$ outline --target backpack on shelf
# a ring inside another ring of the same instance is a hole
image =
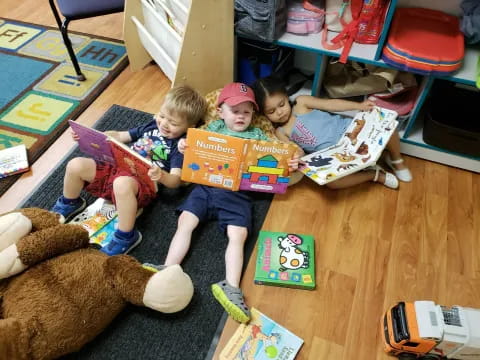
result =
[[[286,0],[234,0],[235,18],[235,33],[242,36],[262,41],[272,42],[282,35],[286,28],[287,16],[287,9]]]
[[[322,36],[322,45],[325,49],[332,50],[343,48],[339,61],[342,63],[346,63],[349,52],[354,41],[358,43],[367,44],[377,44],[380,37],[388,8],[389,0],[326,0],[326,9],[322,10],[313,5],[309,0],[304,0],[304,7],[310,11],[325,12],[325,24]],[[328,30],[340,32],[329,42],[327,39]]]
[[[308,10],[304,8],[302,2],[298,0],[288,2],[287,25],[286,31],[290,33],[302,35],[313,33],[317,33],[321,31],[324,21],[324,14],[317,12]],[[319,8],[322,5],[318,4]]]

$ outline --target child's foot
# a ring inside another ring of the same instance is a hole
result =
[[[101,248],[101,251],[110,256],[122,254],[126,254],[134,248],[141,242],[142,238],[141,234],[138,230],[134,229],[130,236],[126,237],[122,236],[120,232],[117,230],[114,232],[112,240],[108,244]]]
[[[167,268],[167,266],[162,264],[159,264],[143,263],[142,266],[147,269],[151,271],[156,272],[163,270],[166,268]]]
[[[395,175],[391,173],[386,171],[381,167],[379,165],[375,165],[372,170],[375,170],[375,175],[373,181],[381,183],[385,186],[392,189],[396,189],[400,186],[398,180]]]
[[[212,285],[212,292],[214,296],[217,300],[222,306],[229,315],[235,320],[242,323],[247,323],[250,319],[250,312],[244,301],[243,293],[240,288],[234,287],[228,284],[226,280],[224,280]]]
[[[63,216],[66,222],[70,221],[73,217],[81,212],[85,209],[86,205],[86,201],[81,197],[74,199],[66,199],[63,195],[57,199],[55,205],[51,209],[51,211],[58,213]]]
[[[412,175],[409,169],[405,166],[403,158],[392,160],[389,154],[386,154],[385,159],[386,164],[392,169],[395,175],[399,180],[404,182],[408,182],[412,181]]]

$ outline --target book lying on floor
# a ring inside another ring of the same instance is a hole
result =
[[[11,147],[0,150],[0,178],[3,178],[12,175],[28,171],[29,167],[27,152],[26,146],[23,144]]]
[[[116,211],[115,216],[105,223],[105,224],[92,234],[90,236],[90,244],[99,244],[102,248],[109,244],[113,238],[113,234],[117,229],[119,220]],[[138,209],[136,216],[138,218],[142,213],[144,209]]]
[[[300,159],[305,162],[305,166],[301,166],[299,170],[305,174],[311,179],[321,185],[325,184],[371,166],[375,165],[377,161],[390,139],[398,124],[396,112],[388,109],[377,107],[369,112],[360,112],[355,115],[351,123],[337,144],[322,150],[306,155]]]
[[[309,235],[278,232],[260,231],[257,242],[257,254],[254,281],[256,284],[289,287],[312,290],[315,288],[315,262],[314,237]]]
[[[69,119],[70,126],[79,138],[78,143],[80,150],[94,159],[98,161],[103,161],[112,164],[133,176],[137,176],[141,182],[147,184],[156,192],[158,188],[157,183],[151,180],[148,175],[148,171],[152,166],[151,162],[124,144],[110,136]]]
[[[235,360],[246,359],[265,360],[270,359],[293,360],[303,344],[302,339],[254,308],[252,306],[251,311],[251,319],[248,325],[241,323],[235,332],[219,355],[220,360]]]
[[[102,198],[98,198],[83,211],[72,219],[69,223],[75,223],[83,226],[88,232],[90,237],[91,236],[106,225],[117,216],[116,206],[110,201],[106,200]]]
[[[274,193],[285,193],[289,180],[288,160],[292,158],[296,150],[296,145],[273,141],[246,139],[229,136],[203,130],[190,128],[187,134],[187,146],[184,156],[184,160],[181,177],[184,181],[228,189],[233,191],[242,190],[256,191]]]

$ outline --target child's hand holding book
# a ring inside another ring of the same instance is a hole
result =
[[[152,181],[159,182],[162,178],[164,174],[164,170],[163,170],[159,167],[155,165],[153,165],[148,171],[148,175]]]

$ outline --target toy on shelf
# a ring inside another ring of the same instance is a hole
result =
[[[458,18],[440,11],[422,8],[398,8],[395,12],[386,45],[383,49],[382,60],[393,67],[401,70],[428,75],[448,75],[456,71],[461,67],[464,56],[464,37],[460,30]]]

